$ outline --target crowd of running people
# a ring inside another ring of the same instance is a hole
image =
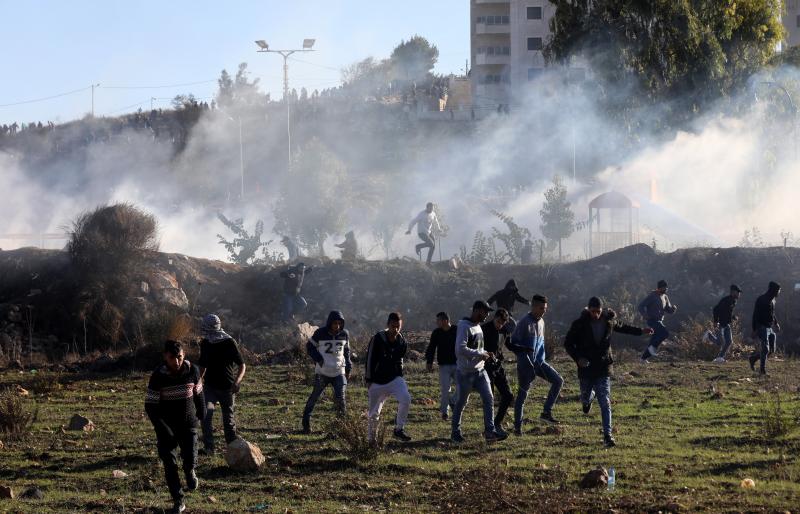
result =
[[[488,444],[509,438],[503,422],[513,403],[513,434],[522,437],[525,405],[531,385],[537,376],[550,384],[539,418],[542,423],[559,424],[553,413],[564,379],[547,360],[544,335],[548,298],[534,294],[530,300],[520,294],[514,280],[510,281],[487,300],[475,300],[469,315],[453,324],[446,312],[439,312],[425,355],[428,371],[438,362],[441,419],[450,423],[450,440],[455,444],[463,443],[462,415],[473,390],[481,396],[484,428],[482,436]],[[200,360],[195,365],[186,360],[181,342],[165,341],[162,364],[151,374],[144,407],[156,431],[158,453],[164,465],[167,485],[174,501],[173,512],[184,511],[183,494],[199,487],[196,472],[198,427],[202,427],[203,448],[198,453],[209,455],[215,452],[212,422],[217,403],[221,407],[225,440],[228,444],[238,438],[233,405],[247,369],[236,341],[222,329],[219,317],[211,313],[203,318]],[[583,413],[589,414],[596,398],[601,414],[604,447],[614,447],[611,402],[612,338],[615,333],[651,337],[640,359],[644,365],[657,353],[660,344],[670,336],[663,319],[678,309],[667,296],[668,284],[662,279],[637,307],[647,326],[637,327],[622,322],[598,297],[591,297],[577,319],[572,322],[562,344],[576,364]],[[413,439],[406,428],[411,397],[404,375],[404,360],[409,346],[402,332],[403,318],[399,312],[390,312],[385,327],[370,339],[364,364],[364,376],[368,397],[368,439],[375,442],[382,409],[387,399],[394,398],[398,404],[392,436],[404,442]],[[337,415],[346,415],[347,387],[352,371],[350,340],[343,313],[334,309],[306,343],[307,352],[314,365],[314,383],[301,417],[301,433],[311,433],[313,408],[328,385],[332,386]],[[752,331],[759,344],[748,360],[752,371],[758,362],[760,374],[766,374],[767,355],[775,350],[776,333],[781,330],[775,316],[775,302],[781,286],[770,281],[767,292],[757,298],[752,316]],[[703,338],[721,346],[715,362],[724,362],[732,341],[732,322],[737,319],[735,308],[742,289],[732,284],[729,293],[712,308],[714,326]],[[505,350],[515,355],[517,394],[512,392],[505,370]],[[518,321],[512,316],[517,302],[528,306],[528,311]],[[183,465],[185,488],[181,484],[178,467],[179,454]],[[500,394],[496,411],[493,390]],[[429,223],[421,214],[417,222]]]

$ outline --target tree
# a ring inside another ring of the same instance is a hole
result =
[[[410,81],[420,81],[426,79],[432,71],[438,59],[439,53],[438,49],[435,45],[431,45],[427,39],[421,36],[415,35],[407,41],[401,40],[400,44],[394,49],[390,57],[390,63],[394,78]]]
[[[375,96],[379,93],[380,89],[386,86],[390,79],[390,65],[388,60],[376,61],[372,56],[347,66],[341,70],[341,77],[344,87],[356,96],[361,97]]]
[[[504,233],[492,226],[492,237],[502,242],[506,248],[506,252],[502,255],[502,259],[511,264],[521,264],[522,249],[526,239],[531,238],[531,233],[529,229],[520,226],[515,223],[512,217],[493,209],[492,208],[491,213],[505,223],[509,233]]]
[[[324,243],[328,236],[343,232],[351,203],[346,168],[343,162],[321,142],[317,138],[313,138],[296,153],[291,172],[285,175],[279,189],[279,197],[273,208],[276,221],[274,232],[281,234],[286,234],[295,237],[304,248],[317,248],[319,255],[324,256]]]
[[[225,247],[229,254],[229,260],[236,264],[243,265],[258,264],[273,260],[269,258],[270,256],[267,249],[272,240],[262,242],[261,237],[263,233],[263,221],[257,220],[252,235],[244,227],[244,222],[243,218],[238,218],[234,220],[230,220],[221,213],[217,213],[218,219],[237,236],[230,241],[226,239],[221,235],[217,234],[220,243]],[[258,250],[262,250],[263,258],[256,258]]]
[[[593,64],[593,82],[586,88],[597,92],[610,113],[625,117],[624,121],[641,123],[640,119],[650,119],[656,129],[669,128],[673,122],[685,123],[721,96],[731,95],[746,86],[748,78],[771,59],[783,35],[780,0],[655,0],[646,2],[625,0],[549,0],[557,9],[549,25],[553,36],[544,51],[550,63],[567,63],[571,57],[581,55]],[[656,105],[662,110],[659,116],[642,117],[630,112]]]
[[[264,103],[264,97],[259,90],[259,79],[257,78],[251,81],[248,78],[247,63],[239,63],[237,72],[233,80],[224,68],[218,80],[217,104],[223,109],[234,107],[247,107]]]
[[[541,220],[540,230],[545,238],[558,244],[559,262],[562,258],[562,247],[561,243],[563,239],[568,237],[574,232],[574,213],[571,209],[570,202],[566,200],[567,190],[560,177],[557,174],[553,179],[553,186],[544,192],[545,202],[540,212]]]

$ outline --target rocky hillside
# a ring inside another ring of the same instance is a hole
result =
[[[796,344],[800,330],[795,284],[800,282],[800,248],[697,248],[657,254],[647,245],[636,245],[586,261],[550,266],[516,266],[496,265],[474,268],[442,261],[430,268],[411,260],[344,262],[305,260],[314,269],[306,278],[303,294],[310,304],[305,319],[319,325],[331,309],[343,310],[349,328],[361,337],[382,327],[389,310],[403,311],[407,330],[425,331],[432,328],[435,313],[444,309],[454,318],[465,315],[474,299],[486,299],[509,279],[515,278],[523,295],[544,294],[550,298],[549,327],[562,332],[592,295],[602,296],[628,320],[639,323],[633,307],[662,277],[670,283],[670,297],[679,309],[667,325],[677,330],[682,320],[708,313],[733,281],[745,290],[738,308],[744,327],[748,326],[754,300],[772,279],[782,284],[784,290],[778,302],[778,313],[784,329],[781,339],[784,344]],[[285,347],[287,331],[280,321],[282,296],[280,268],[245,267],[175,254],[156,254],[131,286],[126,315],[149,321],[167,313],[186,312],[195,317],[214,311],[223,318],[226,329],[256,352]],[[0,252],[0,346],[7,355],[15,341],[27,350],[31,330],[34,347],[80,348],[81,336],[66,298],[76,286],[71,280],[70,263],[63,252],[30,248]]]

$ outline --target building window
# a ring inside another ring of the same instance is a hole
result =
[[[527,20],[542,20],[542,7],[527,7]]]
[[[540,68],[529,68],[528,71],[528,80],[530,81],[534,80],[538,78],[542,75],[544,69]]]
[[[541,37],[531,37],[527,39],[527,49],[530,51],[541,51],[543,47],[543,42]]]
[[[476,22],[480,24],[493,25],[508,25],[510,22],[510,16],[492,15],[488,16],[480,16],[476,18]]]

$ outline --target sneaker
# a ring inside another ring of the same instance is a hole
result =
[[[767,372],[766,371],[764,368],[761,368],[759,371],[759,375],[763,376],[767,376]]]
[[[485,441],[488,443],[498,442],[507,439],[508,434],[504,432],[500,433],[496,431],[490,432],[485,432],[484,435]]]
[[[522,432],[521,428],[515,427],[513,430],[513,434],[518,437],[522,436]]]
[[[724,363],[727,361],[722,357],[718,357],[713,360],[713,363]]]
[[[393,433],[393,437],[400,440],[404,442],[408,442],[412,440],[412,438],[407,434],[403,428],[398,428],[400,429],[394,429]]]
[[[559,424],[559,421],[558,421],[554,418],[550,412],[544,412],[539,416],[540,421],[543,421],[547,423],[554,424]]]
[[[613,437],[609,433],[608,435],[604,435],[604,447],[609,448],[615,447],[616,443]]]
[[[640,358],[640,364],[645,365],[651,364],[650,363],[648,359],[643,357],[644,358]]]
[[[498,425],[496,425],[495,428],[495,433],[499,434],[504,439],[508,438],[509,435],[508,432]]]
[[[457,433],[451,435],[451,442],[458,444],[464,443],[465,441],[464,437],[459,433]]]
[[[174,502],[173,507],[170,511],[171,514],[179,514],[185,511],[186,509],[184,502],[179,500]]]
[[[584,414],[589,414],[592,408],[593,403],[591,402],[587,403],[583,403],[582,406],[582,410]]]
[[[194,491],[198,489],[199,484],[199,480],[194,469],[186,475],[186,491]]]
[[[749,358],[749,365],[751,370],[755,372],[755,364],[758,360],[761,357],[759,356],[755,356],[751,355]]]

